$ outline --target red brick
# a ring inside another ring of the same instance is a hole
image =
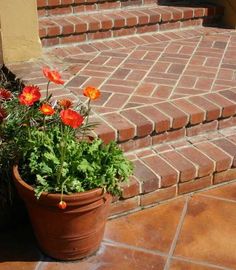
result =
[[[165,142],[169,142],[177,140],[182,138],[185,137],[186,131],[186,129],[184,128],[180,129],[174,130],[167,132],[166,132],[152,136],[152,143],[153,145]]]
[[[217,172],[223,171],[228,169],[231,168],[232,162],[232,157],[227,154],[219,148],[213,144],[209,142],[202,142],[194,145],[202,152],[212,159],[213,160],[214,160],[216,165],[215,170]]]
[[[167,187],[173,185],[175,185],[178,181],[178,171],[176,170],[172,167],[163,159],[159,156],[155,155],[156,156],[145,157],[141,159],[146,163],[148,167],[150,167],[160,178],[160,187]]]
[[[198,169],[198,177],[201,178],[201,177],[209,175],[213,173],[215,165],[214,162],[205,155],[200,152],[200,151],[193,147],[185,147],[177,150],[179,151],[179,152],[196,165]]]
[[[135,139],[134,139],[124,142],[120,144],[121,149],[126,152],[128,151],[132,151],[137,150],[139,149],[148,147],[152,145],[152,140],[151,136],[144,136],[146,137]]]
[[[125,26],[125,18],[124,18],[121,16],[117,14],[113,14],[113,26],[116,30],[116,28],[121,28]]]
[[[189,101],[201,108],[206,112],[206,121],[210,121],[218,119],[221,114],[221,112],[220,107],[211,102],[204,98],[200,96],[195,96],[188,98]]]
[[[137,197],[133,197],[133,198],[122,200],[120,200],[116,202],[112,203],[109,214],[109,216],[113,216],[118,214],[125,213],[138,208],[139,206],[139,198]]]
[[[48,0],[48,6],[56,6],[60,5],[60,0]]]
[[[190,122],[191,124],[195,124],[202,123],[205,119],[205,115],[204,111],[194,105],[186,100],[187,99],[179,99],[174,101],[173,102],[174,106],[175,105],[187,114],[191,115],[190,116]]]
[[[69,16],[65,19],[68,21],[72,23],[73,24],[74,24],[75,29],[75,33],[84,33],[88,31],[88,26],[87,22],[85,22],[79,19],[78,17],[74,16]]]
[[[220,91],[220,94],[230,100],[236,103],[236,93],[232,91],[228,90],[224,90],[226,91]]]
[[[236,168],[235,168],[233,169],[232,169],[221,172],[215,174],[214,177],[213,182],[214,180],[214,184],[218,184],[224,182],[230,181],[236,179]]]
[[[140,204],[141,206],[145,206],[153,204],[170,199],[175,197],[176,195],[176,186],[172,186],[170,187],[159,189],[153,192],[146,194],[140,196]]]
[[[180,128],[182,129],[172,130],[167,132],[167,134],[166,141],[168,142],[178,140],[183,138],[184,136],[185,138],[186,133],[186,129],[184,128]]]
[[[103,121],[100,120],[102,119],[98,119],[94,118],[96,119],[90,119],[92,120],[90,121],[99,122],[99,125],[96,126],[94,130],[94,131],[98,136],[100,138],[106,143],[108,143],[113,140],[116,140],[116,133],[115,129],[114,129],[108,125]]]
[[[92,33],[88,33],[88,40],[104,39],[112,37],[112,32],[111,30],[109,31],[100,32],[100,31]]]
[[[60,26],[62,30],[61,34],[63,35],[72,34],[74,31],[74,25],[70,22],[66,20],[63,18],[56,18],[58,19],[54,21]]]
[[[212,143],[216,145],[223,150],[233,158],[233,166],[236,167],[236,144],[235,144],[230,141],[226,139],[222,138],[222,139],[213,140]]]
[[[168,102],[164,102],[166,103],[159,103],[156,107],[171,118],[172,118],[172,123],[171,127],[175,129],[183,127],[188,124],[188,115],[182,111],[180,110],[172,104]]]
[[[72,6],[65,7],[59,6],[61,7],[55,8],[48,10],[48,12],[50,16],[53,15],[51,16],[62,15],[69,14],[73,12],[73,10]]]
[[[146,106],[144,107],[138,108],[138,112],[139,111],[142,113],[149,119],[154,123],[155,127],[155,131],[158,132],[162,132],[168,130],[169,130],[170,126],[170,118],[164,114],[162,113],[157,109],[152,106]]]
[[[125,141],[133,138],[135,134],[135,126],[129,122],[123,117],[119,114],[117,113],[111,113],[103,116],[103,117],[113,128],[117,130],[118,141]]]
[[[149,18],[149,16],[148,15],[141,12],[142,11],[135,11],[137,10],[133,11],[133,13],[136,17],[137,15],[138,21],[138,25],[143,25],[148,24]]]
[[[60,44],[74,43],[86,41],[87,37],[86,34],[81,34],[79,35],[75,35],[67,36],[60,38]]]
[[[127,183],[123,183],[121,186],[122,190],[123,188],[122,194],[122,198],[125,199],[133,197],[137,195],[139,195],[140,187],[139,188],[139,183],[135,177],[133,176],[131,176],[129,180],[129,181],[128,185]]]
[[[188,182],[182,183],[179,184],[178,194],[184,194],[192,192],[208,187],[212,185],[212,182],[213,176],[206,176],[201,178]]]
[[[180,180],[180,182],[185,182],[196,178],[197,174],[197,171],[196,166],[192,165],[194,164],[192,163],[177,152],[173,150],[174,151],[163,152],[165,153],[160,154],[163,158],[169,162],[180,174],[179,178]]]
[[[219,120],[218,127],[218,129],[223,129],[231,127],[234,127],[236,124],[236,117],[230,117],[230,118]]]
[[[236,112],[236,104],[235,104],[222,96],[222,95],[215,93],[211,93],[204,96],[204,97],[216,104],[222,107],[222,117],[226,117],[233,116]]]
[[[148,15],[149,19],[149,24],[153,24],[161,21],[162,17],[161,19],[161,14],[160,14],[158,9],[154,10],[155,9],[146,9],[141,11],[143,12],[143,13],[147,15]]]
[[[216,120],[214,121],[202,124],[197,125],[192,127],[188,127],[186,131],[186,135],[190,137],[192,136],[196,136],[202,134],[213,131],[216,131],[218,128],[218,121]]]
[[[139,182],[140,182],[141,188],[141,192],[143,193],[147,193],[155,190],[159,188],[159,177],[155,174],[142,162],[138,160],[136,160],[132,163],[134,163],[134,175]]]

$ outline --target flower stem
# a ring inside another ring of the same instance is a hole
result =
[[[66,152],[66,140],[67,142],[66,138],[67,134],[66,129],[61,126],[62,134],[62,140],[60,144],[61,150],[60,148],[61,154],[60,166],[57,174],[57,183],[59,186],[61,178],[62,174],[63,166],[65,160]]]
[[[46,91],[46,101],[48,101],[49,95],[49,89],[50,81],[48,81]]]
[[[87,115],[86,119],[85,126],[83,134],[82,139],[84,139],[86,130],[86,126],[88,125],[89,121],[89,117],[91,108],[90,103],[91,103],[91,99],[89,98],[87,106]]]

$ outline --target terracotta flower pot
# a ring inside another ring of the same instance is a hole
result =
[[[42,251],[51,257],[61,260],[74,260],[83,258],[95,252],[99,247],[103,237],[106,222],[111,201],[111,195],[104,193],[102,189],[96,189],[86,192],[77,193],[70,195],[63,195],[63,201],[67,202],[67,207],[64,211],[56,207],[60,200],[60,194],[55,194],[43,193],[38,201],[35,195],[33,188],[21,179],[17,166],[14,166],[13,171],[14,180],[18,191],[20,195],[25,202],[37,240]]]

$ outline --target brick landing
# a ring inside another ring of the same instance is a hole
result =
[[[236,262],[235,252],[236,248],[236,232],[235,228],[236,220],[236,181],[226,185],[189,196],[185,196],[151,208],[108,221],[104,238],[100,249],[96,254],[84,260],[67,263],[57,262],[45,256],[38,250],[30,229],[25,226],[9,233],[0,233],[0,268],[4,270],[105,270],[228,270],[235,270]]]

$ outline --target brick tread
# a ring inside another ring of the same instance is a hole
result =
[[[206,132],[221,129],[221,122],[231,118],[232,124],[233,125],[236,118],[235,105],[236,107],[236,101],[231,100],[231,101],[224,97],[220,90],[217,94],[213,93],[200,95],[198,98],[203,99],[207,98],[209,100],[201,108],[191,103],[192,98],[182,98],[175,101],[159,102],[161,103],[143,106],[135,108],[123,109],[121,113],[120,111],[100,115],[104,122],[115,130],[116,140],[121,142],[130,141],[130,149],[124,148],[126,150],[132,150],[131,141],[134,145],[137,140],[149,135],[152,137],[152,142],[154,145],[156,136],[162,136],[160,142],[176,139],[178,134],[192,136]],[[216,100],[225,101],[217,104],[217,107],[220,113],[213,121],[206,117],[208,113],[214,105],[216,94],[218,99]],[[106,141],[109,139],[103,128],[100,127],[94,130],[97,135]],[[236,89],[232,89],[231,91],[236,93]],[[114,119],[118,119],[119,121],[115,123]],[[115,138],[113,133],[111,140]],[[227,115],[223,113],[227,111]],[[125,138],[123,135],[124,132]]]
[[[209,9],[217,10],[213,7],[167,7],[161,7],[153,4],[149,6],[138,6],[132,9],[109,11],[89,13],[65,14],[62,16],[57,16],[39,17],[39,34],[43,42],[44,47],[59,44],[64,44],[74,42],[88,41],[90,40],[116,37],[138,33],[158,31],[173,29],[177,28],[201,25],[202,23],[202,19],[208,17]],[[214,11],[209,14],[215,14]],[[187,20],[189,24],[184,23]]]

